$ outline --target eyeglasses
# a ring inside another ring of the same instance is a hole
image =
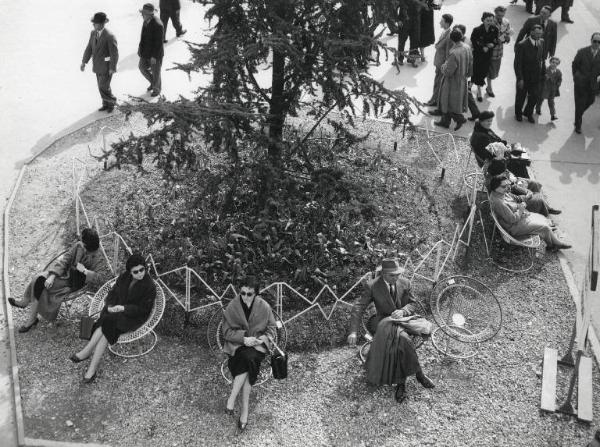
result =
[[[241,291],[240,294],[242,296],[252,296],[256,293],[252,292],[247,292]]]
[[[138,274],[142,273],[146,270],[145,269],[144,267],[141,268],[136,270],[132,270],[131,273],[135,275]]]
[[[600,40],[592,40],[593,43],[597,43],[600,44]]]

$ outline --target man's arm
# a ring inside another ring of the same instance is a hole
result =
[[[518,44],[518,43],[522,41],[525,36],[529,35],[532,26],[531,22],[532,18],[526,20],[523,26],[519,32],[516,39],[515,40],[515,49]]]
[[[82,64],[83,66],[88,63],[92,55],[92,48],[91,44],[92,40],[91,35],[90,38],[86,47],[82,58]]]
[[[517,81],[519,81],[523,79],[522,68],[522,45],[518,43],[515,47],[514,62],[513,66],[515,74]]]
[[[109,34],[108,37],[109,38],[108,43],[108,47],[110,59],[109,66],[109,70],[113,72],[117,72],[116,71],[117,64],[119,57],[117,42],[116,38],[113,34]]]

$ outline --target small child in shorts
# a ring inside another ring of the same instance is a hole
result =
[[[560,96],[559,89],[562,82],[562,74],[558,67],[560,59],[554,56],[550,58],[548,69],[546,69],[542,87],[536,108],[536,113],[541,116],[541,107],[544,99],[547,99],[552,121],[557,120],[555,105],[555,97]]]

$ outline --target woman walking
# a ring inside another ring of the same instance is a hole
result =
[[[477,99],[480,103],[483,101],[481,88],[485,85],[485,80],[489,73],[493,49],[499,42],[498,36],[499,32],[498,28],[494,25],[495,21],[494,13],[484,12],[481,18],[482,25],[474,28],[470,37],[473,53],[473,74],[470,81],[477,86]]]

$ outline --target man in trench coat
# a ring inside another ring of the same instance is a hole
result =
[[[591,45],[578,50],[572,64],[572,69],[574,84],[575,110],[575,120],[574,124],[576,133],[581,133],[582,118],[583,114],[595,101],[595,97],[600,90],[600,32],[595,32],[591,38]]]
[[[105,28],[105,24],[109,21],[105,13],[97,12],[91,20],[94,28],[91,32],[87,47],[84,52],[80,68],[83,72],[87,63],[92,58],[92,69],[96,76],[98,87],[102,101],[102,106],[99,111],[113,112],[116,102],[116,98],[113,94],[110,85],[112,77],[115,72],[119,56],[116,37],[109,30]]]
[[[450,33],[450,38],[454,44],[450,51],[447,61],[442,66],[442,71],[443,77],[440,89],[439,102],[439,108],[442,113],[442,119],[434,123],[437,126],[449,128],[452,120],[456,121],[456,126],[453,130],[457,130],[467,121],[463,114],[467,109],[468,101],[468,94],[467,79],[472,75],[473,65],[473,57],[470,49],[464,44],[462,31],[455,29]]]

